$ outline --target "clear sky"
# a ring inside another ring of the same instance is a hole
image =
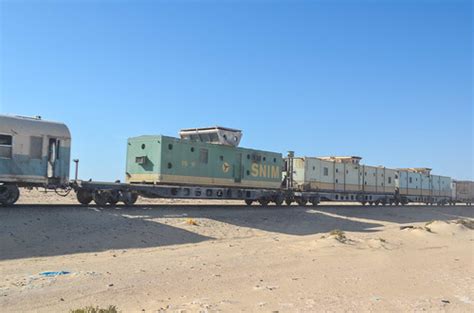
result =
[[[473,179],[473,9],[471,1],[151,1],[0,1],[0,112],[24,115],[41,115],[45,119],[63,121],[70,127],[73,137],[73,157],[81,160],[80,176],[85,179],[112,180],[124,178],[126,138],[144,134],[161,134],[177,136],[180,128],[219,125],[243,129],[244,135],[241,146],[284,152],[294,149],[298,155],[316,156],[335,155],[360,155],[365,164],[392,167],[432,167],[435,173],[462,179]]]

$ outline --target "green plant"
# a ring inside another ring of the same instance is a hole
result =
[[[94,307],[92,306],[88,306],[83,308],[71,310],[70,313],[119,313],[116,306],[112,305],[111,305],[107,308],[99,308],[98,306]]]

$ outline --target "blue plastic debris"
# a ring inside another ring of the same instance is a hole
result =
[[[46,272],[43,272],[38,275],[40,275],[46,277],[55,277],[57,276],[70,274],[70,272],[66,271],[50,271]]]

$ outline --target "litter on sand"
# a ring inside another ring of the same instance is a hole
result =
[[[70,272],[66,271],[46,271],[48,272],[43,272],[39,274],[40,276],[49,277],[54,277],[64,275],[70,274]]]

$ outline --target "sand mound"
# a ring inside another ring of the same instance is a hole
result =
[[[375,249],[379,249],[392,250],[398,248],[398,246],[394,244],[389,242],[386,240],[382,238],[370,238],[366,240],[365,239],[364,243],[367,248]]]
[[[463,234],[467,231],[474,229],[474,221],[467,219],[463,219],[455,221],[444,221],[436,220],[425,223],[427,224],[414,226],[413,225],[401,226],[400,229],[406,231],[422,235],[428,233],[442,235],[449,235],[453,236]]]
[[[450,235],[454,236],[465,232],[469,230],[470,228],[465,226],[464,224],[469,225],[469,223],[465,222],[464,223],[460,222],[433,221],[425,224],[425,228],[426,228],[431,232],[437,234],[446,235]]]
[[[383,238],[358,238],[350,237],[344,232],[340,230],[334,230],[325,235],[324,235],[319,239],[317,240],[316,245],[319,247],[337,247],[350,246],[359,249],[380,249],[391,250],[397,247],[397,246],[389,242]]]

